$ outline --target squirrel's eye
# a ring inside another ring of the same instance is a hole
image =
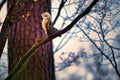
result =
[[[47,15],[43,15],[46,17],[47,17]]]

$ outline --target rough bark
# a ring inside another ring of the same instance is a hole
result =
[[[46,11],[50,12],[50,8],[51,4],[50,5],[50,0],[23,0],[25,1],[20,1],[22,2],[17,4],[19,4],[18,7],[20,6],[24,6],[23,7],[15,19],[13,25],[11,26],[12,28],[10,32],[10,34],[8,40],[8,50],[9,68],[9,73],[10,73],[18,62],[20,58],[21,57],[22,57],[27,50],[34,44],[37,37],[44,37],[44,32],[41,25],[42,17],[41,18],[41,13]],[[28,63],[28,64],[25,69],[26,70],[23,70],[17,78],[12,80],[55,80],[54,71],[54,64],[52,46],[52,42],[48,42],[40,47],[38,51],[33,55]],[[12,1],[14,0],[10,0],[9,2],[8,0],[8,6],[15,2]]]

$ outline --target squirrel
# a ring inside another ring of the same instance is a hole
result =
[[[44,31],[46,36],[49,36],[50,26],[50,21],[51,17],[49,13],[50,12],[43,12],[41,15],[43,19],[42,22],[42,27]]]
[[[50,16],[49,12],[43,12],[41,15],[43,19],[42,22],[42,27],[44,31],[46,36],[49,37],[51,36],[49,35],[51,35],[58,32],[59,31],[61,31],[56,29],[57,28],[52,27],[52,25],[50,25],[51,16]],[[37,37],[35,41],[36,42],[40,42],[42,39],[43,38]],[[58,36],[61,37],[61,36],[62,35]]]
[[[46,36],[49,37],[50,35],[55,33],[59,31],[60,30],[55,29],[57,28],[52,27],[52,25],[50,25],[51,16],[50,16],[49,12],[43,12],[41,15],[43,19],[42,22],[42,27],[44,31]],[[61,36],[60,35],[60,37],[61,37]]]

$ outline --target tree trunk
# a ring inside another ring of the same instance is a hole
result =
[[[20,0],[20,3],[16,4],[19,6],[17,8],[16,6],[16,11],[19,7],[21,8],[22,6],[22,8],[17,16],[14,21],[13,25],[11,26],[12,28],[10,32],[10,34],[8,40],[8,50],[9,68],[9,73],[11,72],[18,62],[20,58],[21,57],[22,57],[27,50],[34,44],[37,37],[41,37],[41,39],[45,35],[41,25],[42,17],[41,18],[41,13],[46,11],[49,12],[50,12],[50,6],[51,8],[50,0]],[[36,51],[34,55],[30,58],[30,60],[27,65],[27,66],[20,74],[20,76],[13,80],[55,80],[54,69],[53,54],[52,47],[52,42],[48,42],[40,47],[38,51]],[[8,7],[12,4],[13,4],[15,0],[9,0],[8,3]]]

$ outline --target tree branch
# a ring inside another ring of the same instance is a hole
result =
[[[6,2],[8,0],[3,0],[0,5],[0,12],[3,6]]]
[[[78,20],[79,22],[79,18],[80,19],[91,11],[89,10],[100,0],[94,0],[85,11],[80,14],[66,27],[62,30],[54,34],[50,35],[50,37],[49,38],[43,37],[45,38],[40,39],[40,41],[36,42],[35,43],[25,54],[23,57],[21,57],[20,61],[18,63],[11,73],[9,75],[5,80],[10,80],[14,77],[16,73],[18,73],[22,66],[24,66],[24,64],[25,64],[28,59],[29,61],[29,59],[34,53],[41,45],[46,43],[59,36],[63,34],[72,28],[77,22]]]
[[[55,24],[61,12],[61,10],[64,6],[64,4],[65,4],[67,0],[63,1],[65,0],[62,0],[59,6],[58,12],[52,24],[53,26]]]
[[[14,15],[10,14],[13,12],[14,6],[12,5],[9,9],[6,17],[3,25],[0,33],[0,59],[2,54],[7,38],[10,30],[10,27],[13,22],[13,18],[11,17]]]

